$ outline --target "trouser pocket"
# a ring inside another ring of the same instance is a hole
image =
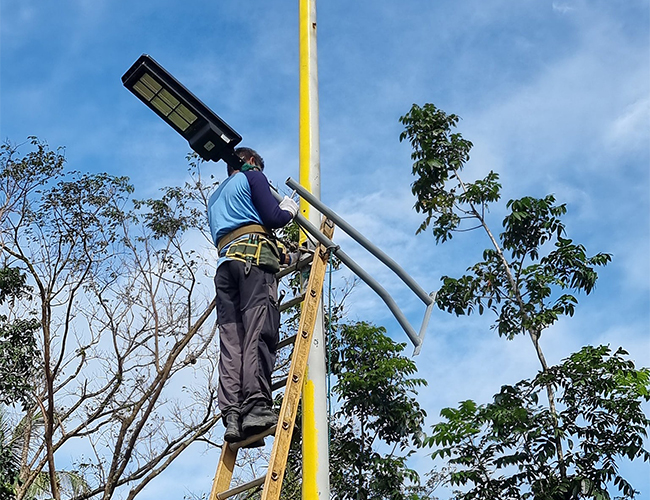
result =
[[[269,335],[264,339],[272,352],[275,353],[279,337],[280,315],[279,309],[277,287],[277,281],[274,274],[266,273],[265,280],[266,293],[268,294],[267,319],[268,323],[268,330],[264,333]]]

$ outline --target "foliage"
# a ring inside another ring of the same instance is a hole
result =
[[[470,273],[460,278],[442,277],[443,284],[437,295],[437,304],[441,309],[460,315],[477,311],[482,314],[487,307],[498,315],[495,327],[500,335],[510,338],[519,333],[529,333],[537,343],[539,335],[562,315],[573,316],[577,302],[576,296],[562,292],[567,290],[589,294],[594,288],[597,278],[596,267],[605,265],[612,260],[610,255],[601,253],[588,257],[585,248],[565,236],[565,226],[559,218],[567,212],[564,204],[557,205],[552,194],[540,199],[529,197],[509,201],[506,206],[511,211],[503,220],[504,231],[499,235],[500,244],[489,229],[486,219],[489,204],[500,199],[499,176],[491,171],[484,179],[471,183],[464,183],[459,175],[469,157],[471,143],[452,131],[459,119],[455,114],[448,115],[430,103],[421,107],[414,105],[409,113],[400,119],[406,128],[399,138],[409,140],[413,147],[413,174],[417,177],[412,189],[417,198],[415,209],[427,215],[419,231],[431,226],[437,241],[448,241],[455,231],[463,230],[461,222],[474,221],[472,229],[483,228],[490,238],[494,248],[484,250],[482,261],[469,268]],[[555,248],[542,257],[542,252],[551,244]]]
[[[407,459],[423,441],[422,427],[426,414],[415,398],[417,388],[426,385],[426,380],[411,377],[416,371],[415,363],[401,354],[406,345],[396,343],[387,336],[384,328],[362,323],[341,325],[333,347],[338,353],[331,372],[337,378],[332,390],[338,399],[339,407],[333,416],[330,459],[331,487],[334,497],[340,499],[359,499],[382,498],[397,500],[416,498],[417,491],[422,491],[417,472],[408,467]]]
[[[617,472],[617,461],[648,456],[642,445],[648,423],[640,407],[640,401],[647,398],[647,369],[637,370],[622,358],[623,350],[610,355],[607,348],[586,347],[558,367],[548,367],[540,342],[541,334],[563,316],[574,316],[578,293],[590,294],[596,286],[597,268],[611,262],[611,256],[602,252],[589,257],[584,246],[568,238],[562,218],[568,210],[564,204],[557,204],[553,194],[542,198],[525,197],[507,202],[502,234],[494,236],[487,219],[490,204],[500,200],[499,175],[490,171],[485,178],[472,183],[464,182],[460,175],[468,159],[472,144],[453,131],[460,119],[429,104],[414,107],[400,120],[406,127],[399,139],[411,142],[415,181],[411,188],[417,199],[415,209],[426,216],[418,232],[431,228],[437,242],[449,241],[454,233],[481,228],[493,246],[483,252],[483,259],[460,278],[443,277],[436,301],[440,308],[456,315],[492,312],[497,316],[493,328],[508,340],[521,333],[530,337],[541,366],[540,375],[533,381],[504,387],[492,404],[482,406],[467,400],[456,409],[445,408],[441,413],[447,421],[436,425],[428,444],[438,446],[433,456],[448,457],[459,469],[450,473],[447,484],[473,487],[456,498],[609,498],[606,483],[613,480],[627,499],[633,497],[633,489]],[[546,393],[547,406],[538,405],[541,390]]]
[[[207,438],[220,416],[215,407],[215,389],[210,383],[216,367],[211,347],[216,328],[208,320],[214,308],[214,298],[201,295],[200,253],[184,247],[187,231],[205,231],[205,206],[201,207],[214,183],[203,183],[198,163],[190,158],[191,182],[180,188],[165,188],[160,199],[134,200],[129,179],[102,173],[84,173],[67,169],[63,149],[54,150],[32,137],[27,154],[21,157],[17,147],[5,143],[0,151],[0,244],[5,270],[2,275],[3,312],[13,329],[3,326],[1,341],[8,334],[14,343],[27,341],[27,329],[37,337],[34,351],[39,357],[38,365],[13,365],[32,377],[37,366],[38,385],[19,385],[29,393],[24,411],[15,417],[22,442],[18,499],[29,498],[34,487],[54,498],[110,498],[118,491],[126,498],[133,498],[192,443]],[[67,471],[56,466],[56,457],[73,445],[85,451]],[[196,388],[183,387],[180,379],[185,373],[197,380]]]
[[[450,485],[464,488],[453,497],[459,499],[529,499],[544,500],[589,498],[609,499],[608,484],[615,483],[624,498],[634,498],[635,490],[618,472],[617,459],[624,458],[649,460],[650,454],[642,447],[650,420],[645,417],[641,405],[650,399],[649,370],[645,369],[636,370],[632,362],[623,358],[627,354],[622,348],[613,353],[607,346],[594,347],[586,346],[559,365],[551,367],[531,381],[524,380],[513,386],[503,386],[491,404],[477,405],[472,401],[465,401],[457,407],[442,410],[443,422],[436,424],[426,444],[437,447],[432,455],[447,459],[458,468],[450,475]],[[557,415],[558,425],[555,431],[549,409],[539,404],[541,394],[549,383],[559,390],[558,402],[562,408]],[[564,457],[564,464],[568,472],[563,475],[556,460],[555,432],[559,432],[567,447]]]
[[[18,479],[20,470],[20,466],[19,449],[12,435],[11,428],[2,410],[0,408],[0,500],[7,500],[15,498],[15,490],[14,485]]]
[[[610,255],[600,253],[589,258],[584,247],[563,236],[565,227],[558,217],[566,212],[565,205],[556,205],[554,197],[550,195],[542,199],[525,198],[508,202],[508,206],[512,211],[503,221],[504,231],[500,235],[503,253],[499,250],[489,249],[483,252],[484,260],[471,267],[469,274],[457,279],[445,276],[438,297],[438,305],[444,310],[458,314],[470,314],[476,310],[482,314],[487,307],[497,314],[496,329],[500,335],[512,339],[516,334],[531,332],[537,335],[553,324],[563,315],[573,316],[577,302],[575,295],[563,291],[591,293],[597,280],[595,267],[607,264],[611,259]],[[547,241],[555,245],[553,249],[540,259],[540,250]]]
[[[29,404],[33,378],[38,369],[38,353],[34,334],[40,325],[34,317],[10,319],[4,314],[0,314],[0,404],[9,405],[20,403],[25,406]],[[26,275],[17,268],[5,267],[0,270],[0,307],[8,300],[12,301],[29,296],[30,289],[26,284]]]
[[[339,500],[376,499],[406,500],[435,499],[431,494],[439,482],[436,477],[426,484],[421,484],[419,474],[408,466],[408,459],[423,442],[424,436],[422,428],[426,414],[416,400],[417,388],[426,385],[426,380],[411,377],[417,372],[415,362],[401,354],[406,345],[396,343],[387,336],[385,329],[363,322],[352,324],[338,324],[331,342],[332,354],[331,374],[335,381],[331,391],[335,409],[330,421],[330,481],[331,497]],[[294,433],[281,495],[282,500],[301,498],[301,467],[300,430],[298,426]]]
[[[19,318],[10,320],[6,314],[0,314],[0,404],[9,406],[19,402],[24,408],[30,404],[34,376],[39,371],[38,356],[35,334],[40,325],[35,318]],[[0,405],[0,500],[15,498],[15,486],[20,476],[20,453],[22,443],[20,437],[15,435],[3,410]],[[19,268],[4,266],[0,271],[0,305],[27,297],[32,290],[26,284],[26,276]]]
[[[459,117],[452,114],[448,115],[431,104],[427,104],[423,107],[414,105],[408,114],[399,119],[406,126],[406,130],[400,134],[400,142],[408,138],[414,149],[412,156],[414,162],[412,172],[417,177],[411,188],[417,199],[415,207],[417,212],[426,214],[425,220],[417,231],[422,232],[433,223],[433,231],[437,241],[446,241],[452,237],[452,231],[459,227],[462,216],[454,209],[458,202],[457,196],[458,188],[445,189],[445,183],[457,178],[457,172],[469,158],[469,154],[472,144],[457,133],[451,133],[451,129],[458,123]],[[481,192],[483,196],[489,196],[490,201],[498,199],[498,191],[491,193],[496,179],[486,178],[486,186]],[[469,192],[474,192],[473,185]]]

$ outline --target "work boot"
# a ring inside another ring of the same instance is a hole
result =
[[[230,443],[240,442],[243,438],[240,428],[240,416],[238,412],[234,412],[230,411],[222,416],[223,422],[226,429],[224,433],[224,440]]]
[[[249,436],[260,433],[271,427],[277,423],[278,419],[277,415],[271,411],[271,409],[265,406],[255,406],[243,417],[242,424],[242,431],[244,435]]]

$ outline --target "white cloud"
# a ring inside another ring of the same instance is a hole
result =
[[[645,231],[636,234],[625,241],[615,241],[611,243],[611,251],[614,256],[614,261],[621,269],[624,277],[626,286],[634,293],[644,293],[650,290],[650,244],[647,238],[649,228],[645,228]]]
[[[646,150],[648,146],[648,48],[640,47],[626,37],[614,22],[591,14],[580,27],[580,40],[578,46],[567,48],[565,57],[546,63],[531,82],[515,83],[508,91],[493,100],[493,104],[478,115],[464,117],[463,128],[475,133],[465,135],[478,137],[477,145],[491,144],[492,156],[511,158],[503,174],[509,174],[518,185],[543,180],[547,173],[557,174],[560,169],[565,169],[567,159],[578,156],[586,156],[586,161],[575,167],[586,170],[601,168],[606,161],[617,152],[610,149],[623,147]],[[512,168],[526,168],[525,176],[515,173]],[[553,182],[556,175],[547,179]]]
[[[562,14],[566,14],[567,13],[575,10],[575,7],[572,6],[566,3],[554,2],[553,1],[552,7],[554,11],[559,12]]]
[[[642,97],[627,106],[615,119],[604,135],[609,147],[616,149],[637,151],[642,150],[647,150],[650,146],[649,140],[650,134],[650,97]]]

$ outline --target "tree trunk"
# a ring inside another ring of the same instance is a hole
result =
[[[44,296],[42,299],[42,320],[44,359],[44,368],[47,404],[44,415],[44,436],[49,474],[49,478],[52,497],[56,500],[60,500],[60,491],[54,458],[54,452],[53,445],[55,409],[54,394],[54,374],[52,373],[51,362],[52,361],[51,350],[50,313],[48,298]]]
[[[509,263],[505,257],[499,244],[489,228],[484,218],[478,211],[472,203],[469,204],[474,217],[478,220],[490,239],[504,268],[510,287],[511,292],[519,307],[521,315],[522,328],[529,334],[542,369],[544,373],[548,371],[548,367],[543,352],[539,343],[540,331],[528,330],[524,325],[528,322],[529,318],[525,310],[525,305],[518,286]],[[549,405],[549,409],[552,415],[554,430],[554,439],[557,451],[559,468],[563,479],[566,478],[566,467],[564,463],[562,441],[558,431],[559,427],[555,402],[554,397],[554,390],[551,384],[547,384],[546,388]],[[454,170],[456,176],[464,192],[467,193],[466,187],[458,174],[458,171]]]

